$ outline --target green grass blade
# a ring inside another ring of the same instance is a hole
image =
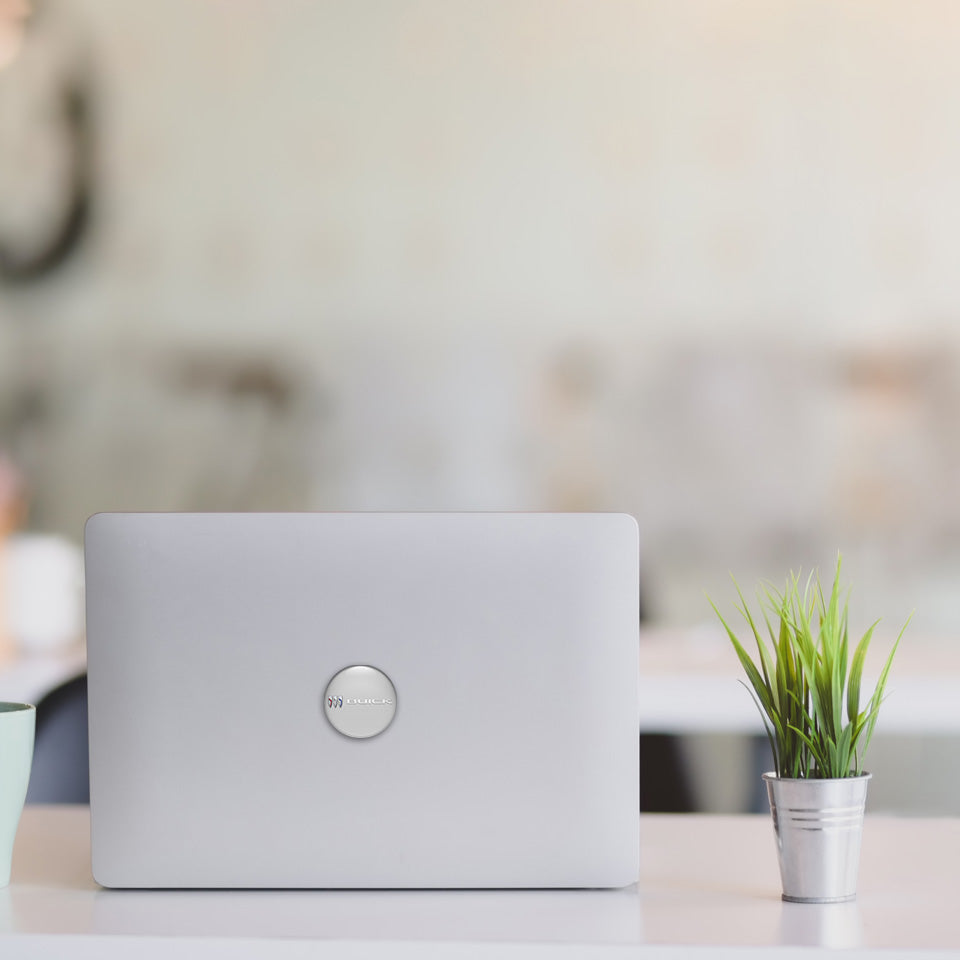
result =
[[[771,726],[756,696],[744,682],[740,680],[741,685],[745,688],[750,695],[760,715],[770,746],[774,762],[774,766],[778,776],[782,776],[781,769],[780,751],[777,744],[783,739],[777,736]]]
[[[779,709],[775,685],[773,681],[775,666],[753,618],[740,588],[735,579],[732,578],[741,604],[738,610],[747,622],[753,634],[759,654],[762,673],[765,682],[772,695],[775,707]]]
[[[762,618],[754,616],[734,578],[741,613],[756,643],[757,655],[752,657],[709,596],[710,605],[722,624],[747,679],[742,681],[760,714],[778,776],[839,778],[859,775],[878,718],[894,656],[910,619],[904,626],[884,664],[874,690],[865,707],[861,705],[864,668],[877,623],[870,626],[853,649],[849,633],[849,591],[841,588],[842,557],[838,552],[835,578],[827,596],[816,570],[803,579],[791,571],[783,593],[762,581],[756,593]]]
[[[823,754],[820,745],[806,733],[798,728],[793,727],[793,732],[802,740],[809,750],[813,758],[816,770],[823,770],[827,765],[826,759]],[[806,771],[805,776],[810,775]]]
[[[743,668],[767,715],[772,719],[776,712],[771,691],[757,667],[715,605],[711,599],[707,598],[721,622],[733,646],[737,656]]]
[[[868,706],[868,713],[869,717],[863,735],[863,752],[865,753],[872,738],[880,706],[884,698],[884,692],[892,662],[904,633],[914,613],[911,613],[901,630],[885,663]]]
[[[847,694],[847,712],[848,720],[853,721],[859,714],[859,706],[862,675],[866,657],[874,631],[880,621],[876,620],[866,631],[855,649],[851,663]]]

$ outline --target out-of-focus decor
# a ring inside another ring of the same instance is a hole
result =
[[[311,479],[335,453],[339,438],[327,435],[324,385],[312,383],[298,360],[264,348],[208,350],[198,346],[128,349],[120,342],[105,356],[76,349],[73,366],[51,368],[52,353],[25,351],[26,360],[4,378],[0,354],[0,436],[30,481],[30,530],[65,533],[72,542],[80,541],[85,518],[101,510],[297,510],[309,505]],[[42,340],[43,326],[22,324],[19,329]],[[95,438],[86,427],[95,421],[104,428]],[[75,401],[78,386],[84,399]]]
[[[756,664],[712,601],[748,679],[762,716],[774,758],[775,772],[764,774],[777,841],[784,900],[807,903],[840,902],[855,899],[866,791],[870,776],[862,767],[876,723],[899,637],[888,656],[871,695],[861,709],[861,680],[876,622],[851,650],[848,634],[848,594],[840,595],[841,559],[838,554],[835,579],[827,600],[817,574],[804,581],[792,573],[782,593],[765,584],[758,591],[762,617],[754,618],[738,586],[739,611],[748,624],[760,657]],[[760,631],[763,626],[769,634],[769,648]]]
[[[26,510],[26,498],[25,487],[21,476],[12,461],[0,453],[0,542],[12,533],[24,521]]]
[[[8,538],[5,550],[5,589],[7,630],[19,653],[27,655],[58,652],[75,644],[80,640],[83,630],[83,569],[81,552],[77,546],[64,538],[52,535],[24,534]]]
[[[7,540],[23,522],[26,516],[27,504],[24,482],[20,472],[9,458],[0,453],[0,665],[13,655],[13,642],[9,632],[7,586]]]
[[[49,0],[0,0],[0,281],[23,282],[41,278],[60,265],[75,249],[88,224],[93,186],[93,161],[91,116],[93,95],[90,70],[83,44],[74,23],[61,15],[61,8]]]

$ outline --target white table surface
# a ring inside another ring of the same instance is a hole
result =
[[[680,734],[723,733],[764,734],[757,707],[739,681],[746,679],[730,643],[719,628],[688,630],[646,628],[640,632],[640,723],[642,732]],[[881,733],[919,735],[960,734],[960,638],[923,638],[906,636],[898,649],[888,681],[886,695],[877,729]],[[871,648],[864,677],[864,697],[869,695],[894,638],[877,636]],[[748,645],[748,652],[755,653],[753,645]]]
[[[765,956],[774,948],[779,956],[805,956],[827,948],[850,947],[852,957],[887,948],[903,955],[960,956],[960,820],[866,819],[858,901],[839,905],[800,905],[781,902],[772,827],[767,816],[643,815],[641,837],[641,877],[637,886],[612,891],[110,891],[96,886],[89,872],[89,815],[87,807],[27,807],[20,825],[10,887],[0,891],[0,957],[49,957],[260,956],[415,957],[558,956],[701,957]]]

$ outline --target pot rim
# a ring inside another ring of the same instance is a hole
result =
[[[852,781],[865,781],[872,778],[872,773],[866,772],[856,776],[841,777],[835,778],[783,778],[778,776],[775,771],[769,771],[762,774],[762,780],[767,781],[796,784],[805,783],[813,784],[826,783],[838,783]]]

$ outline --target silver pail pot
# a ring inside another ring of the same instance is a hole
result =
[[[780,779],[772,772],[762,775],[766,784],[777,844],[784,901],[824,903],[849,901],[855,899],[865,802],[870,773],[843,779]]]

